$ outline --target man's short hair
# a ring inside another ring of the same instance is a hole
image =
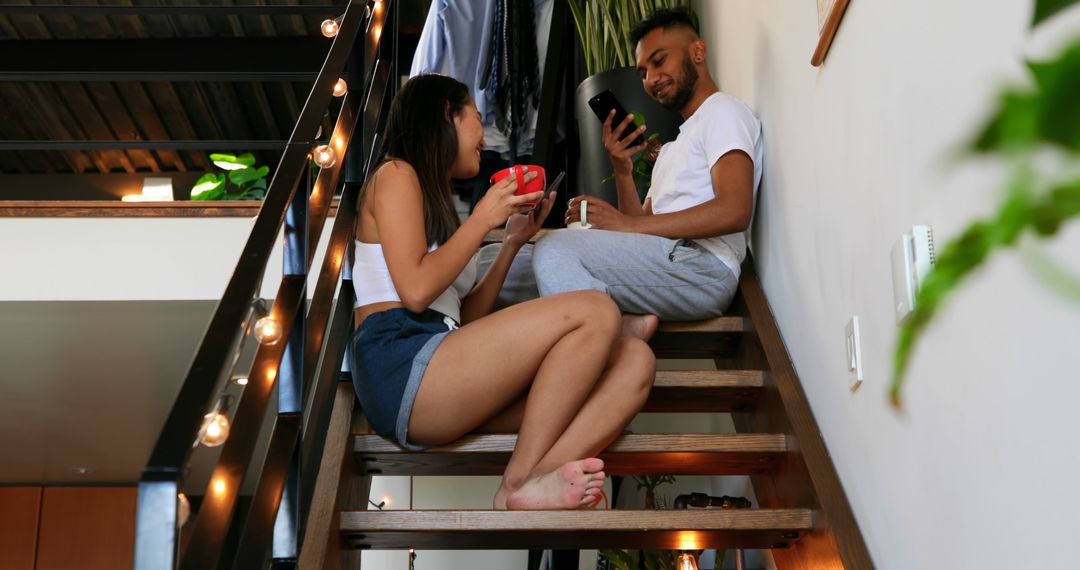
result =
[[[667,29],[678,27],[686,27],[692,29],[696,35],[700,35],[696,19],[686,8],[678,7],[676,8],[662,8],[657,10],[633,27],[630,34],[631,45],[636,46],[645,35],[658,28]]]

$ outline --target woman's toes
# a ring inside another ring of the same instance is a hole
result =
[[[588,474],[602,472],[605,463],[600,458],[588,458],[581,461],[581,465],[584,473]]]

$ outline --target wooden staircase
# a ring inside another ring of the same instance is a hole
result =
[[[609,475],[749,475],[758,497],[756,508],[731,510],[706,509],[557,511],[367,511],[367,493],[372,475],[501,475],[517,438],[513,435],[474,435],[422,453],[409,452],[367,430],[347,377],[339,386],[300,558],[300,568],[359,567],[357,551],[368,549],[662,548],[667,549],[740,548],[772,549],[778,568],[872,568],[872,563],[782,343],[752,266],[748,261],[731,315],[692,323],[664,323],[651,343],[658,358],[710,358],[717,370],[659,371],[644,412],[732,412],[739,433],[624,434],[601,454]]]

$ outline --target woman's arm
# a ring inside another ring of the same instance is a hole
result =
[[[492,187],[485,199],[485,208],[478,208],[448,240],[433,252],[429,252],[424,226],[423,198],[418,177],[411,166],[401,161],[393,161],[380,168],[371,190],[372,210],[384,255],[396,290],[406,308],[414,312],[422,312],[453,283],[477,250],[488,231],[502,224],[510,214],[527,206],[521,205],[536,195],[513,196],[516,181],[512,177]]]
[[[495,304],[513,260],[519,251],[521,246],[504,243],[492,264],[470,293],[463,299],[461,312],[462,324],[468,323],[483,317],[493,312]]]
[[[538,213],[534,214],[510,216],[506,225],[506,236],[496,258],[473,290],[462,300],[462,324],[467,323],[480,318],[492,312],[514,258],[524,244],[536,234],[550,211],[556,197],[556,192],[551,192],[541,205]]]
[[[471,258],[487,231],[479,222],[466,222],[448,241],[429,254],[424,222],[423,201],[419,180],[412,166],[400,161],[392,161],[382,166],[375,175],[369,196],[381,246],[397,293],[406,308],[414,312],[422,312],[451,285]]]

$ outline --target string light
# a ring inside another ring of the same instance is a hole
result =
[[[225,395],[218,403],[214,410],[204,416],[204,421],[200,430],[198,441],[208,447],[214,447],[219,446],[227,440],[230,432],[230,422],[227,415],[229,406],[231,403],[231,395]]]
[[[340,97],[346,94],[348,90],[348,85],[345,79],[339,78],[333,87],[333,91],[332,92],[335,97]]]
[[[336,151],[330,145],[320,145],[315,148],[313,152],[313,158],[317,165],[323,168],[327,168],[331,167],[336,163],[337,157]]]
[[[676,566],[677,570],[698,570],[699,567],[693,554],[688,552],[681,552],[678,558]]]
[[[190,501],[183,492],[177,493],[177,527],[183,527],[190,518],[191,510]]]
[[[340,22],[336,19],[327,19],[322,22],[320,28],[322,34],[328,38],[332,38],[336,36],[340,28]]]
[[[280,325],[272,316],[265,316],[258,319],[255,323],[253,329],[253,333],[257,341],[264,345],[272,345],[278,342],[282,335],[282,330]]]
[[[237,385],[242,386],[246,386],[248,383],[248,378],[245,376],[239,376],[235,378],[234,377],[233,382]]]

